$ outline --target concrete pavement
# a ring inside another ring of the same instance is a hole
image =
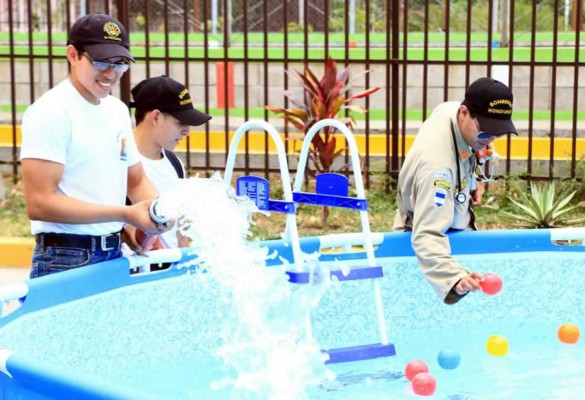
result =
[[[16,238],[0,237],[0,285],[16,282],[28,279],[30,268],[32,253],[34,249],[34,240],[31,238]]]
[[[0,267],[0,286],[3,285],[22,281],[28,279],[29,275],[29,268],[15,267]]]

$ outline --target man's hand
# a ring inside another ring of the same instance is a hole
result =
[[[126,221],[130,224],[141,230],[148,235],[151,236],[159,235],[171,229],[175,223],[175,221],[171,220],[159,229],[159,226],[151,219],[149,211],[150,205],[154,199],[146,200],[126,207],[126,214],[127,216]]]
[[[459,295],[463,295],[469,292],[475,292],[481,289],[480,283],[482,279],[482,275],[477,272],[472,272],[460,280],[455,287],[455,292]]]
[[[122,231],[121,238],[122,236],[122,242],[127,244],[129,248],[139,255],[145,256],[147,251],[160,249],[164,247],[160,241],[158,236],[148,236],[142,231],[130,225],[126,225]]]
[[[472,204],[475,206],[481,205],[484,188],[483,183],[479,182],[478,181],[476,190],[475,190],[471,192],[472,200]]]
[[[191,240],[189,237],[185,236],[178,230],[177,230],[176,234],[178,242],[178,246],[181,247],[190,247],[191,245]]]

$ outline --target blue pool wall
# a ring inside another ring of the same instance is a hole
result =
[[[551,229],[520,229],[517,230],[465,231],[448,232],[452,255],[488,254],[545,251],[558,251],[585,252],[585,246],[567,246],[553,244],[551,240]],[[410,242],[411,238],[411,233],[387,232],[383,234],[383,241],[381,245],[376,247],[374,253],[376,258],[399,257],[410,257],[415,255]],[[272,240],[263,242],[271,251],[277,251],[279,256],[291,262],[293,261],[292,249],[288,241],[282,240]],[[301,247],[304,253],[318,252],[320,248],[320,237],[315,237],[301,238]],[[359,252],[339,254],[321,254],[321,260],[328,261],[341,258],[345,260],[365,258],[365,253]],[[267,265],[280,265],[281,261],[277,258],[268,261]]]
[[[22,307],[11,315],[0,319],[0,328],[11,320],[23,314],[122,287],[154,281],[193,272],[193,269],[180,269],[172,268],[152,274],[128,275],[129,263],[125,257],[111,262],[107,262],[69,271],[65,274],[55,274],[36,279],[27,280],[29,293]],[[550,230],[546,229],[523,230],[464,231],[449,233],[452,255],[461,255],[509,253],[543,251],[585,252],[585,246],[570,246],[554,245],[551,241]],[[402,257],[410,257],[414,256],[410,241],[410,233],[391,233],[383,233],[383,242],[374,249],[375,258]],[[282,265],[282,258],[292,263],[292,248],[287,240],[268,240],[259,244],[268,247],[270,253],[277,252],[279,256],[267,259],[267,266]],[[356,251],[351,253],[321,253],[320,260],[324,261],[365,259],[365,252]],[[320,252],[320,237],[301,238],[301,248],[304,253]],[[192,249],[182,249],[183,260],[195,258]],[[80,280],[88,283],[80,285],[70,285],[69,282]],[[108,273],[104,274],[104,264],[108,265]]]
[[[517,319],[534,320],[553,325],[564,322],[585,320],[585,305],[579,295],[585,270],[583,255],[584,247],[552,245],[549,230],[520,230],[512,231],[458,232],[450,235],[453,253],[463,265],[485,272],[495,272],[504,278],[504,288],[498,296],[471,295],[453,307],[442,304],[423,277],[411,250],[409,233],[384,233],[384,242],[375,249],[376,258],[382,260],[385,274],[381,284],[389,337],[398,344],[396,352],[400,353],[400,343],[411,330],[443,329],[447,332],[461,328],[460,321],[465,320],[467,324],[489,326],[491,321]],[[130,299],[127,309],[134,310],[152,325],[158,312],[142,304],[131,304],[131,290],[148,290],[154,297],[189,295],[190,286],[182,276],[194,270],[174,268],[151,274],[129,276],[129,261],[121,259],[28,281],[29,293],[19,309],[0,320],[0,329],[9,331],[11,322],[32,322],[37,316],[54,319],[59,326],[60,319],[51,317],[72,308],[103,301],[115,301],[117,297]],[[17,352],[8,359],[7,370],[15,372],[12,379],[0,372],[0,386],[11,393],[11,398],[34,399],[59,398],[68,391],[78,398],[135,398],[141,389],[102,380],[99,370],[89,373],[55,366],[48,361]],[[370,282],[352,282],[331,286],[312,316],[313,333],[324,349],[378,341],[374,306]],[[200,330],[193,326],[192,320],[207,320],[212,326],[217,311],[205,313],[202,309],[215,300],[216,293],[196,293],[191,301],[198,306],[183,315],[177,332],[183,332],[179,338],[168,337],[156,348],[168,348],[178,354],[183,352],[182,346],[192,345],[190,335],[196,336],[200,347],[218,340],[214,329]],[[94,348],[99,347],[98,333],[121,341],[121,353],[126,339],[132,344],[132,335],[122,331],[124,321],[112,321],[112,326],[94,327],[69,338],[66,332],[47,335],[47,343],[38,343],[43,348],[60,339],[82,346],[88,336]],[[283,257],[292,260],[289,243],[282,241],[269,241],[262,243]],[[340,259],[364,261],[365,253],[359,251],[349,254],[320,254],[324,262]],[[301,244],[304,253],[319,252],[320,238],[303,238]],[[132,349],[138,356],[151,357],[152,347]],[[561,261],[548,260],[550,252],[567,253]],[[100,369],[107,370],[117,361],[113,355],[111,360],[105,360]],[[183,261],[193,258],[192,250],[185,249]],[[269,261],[269,265],[281,265],[277,257]],[[24,332],[16,332],[12,337],[27,336]],[[84,326],[73,316],[73,323]],[[29,340],[40,340],[33,333]],[[182,289],[172,289],[177,282]],[[0,346],[11,347],[0,340]],[[153,330],[154,337],[158,337],[159,331]]]

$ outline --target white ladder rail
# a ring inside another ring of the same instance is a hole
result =
[[[249,120],[241,125],[234,134],[229,147],[224,176],[224,181],[227,185],[231,185],[232,176],[239,143],[244,134],[253,129],[261,129],[267,132],[272,139],[276,147],[283,189],[283,196],[285,201],[293,203],[293,199],[291,187],[291,182],[286,155],[286,151],[281,137],[277,130],[269,123],[263,120]],[[287,222],[287,238],[291,243],[295,266],[298,269],[302,268],[302,256],[295,213],[288,213],[286,218]]]
[[[331,126],[335,128],[344,135],[349,147],[352,166],[354,173],[355,185],[358,197],[366,199],[358,151],[354,136],[346,125],[339,121],[334,119],[323,119],[314,124],[305,135],[300,153],[294,185],[293,192],[301,192],[308,155],[311,143],[313,138],[321,129]],[[385,320],[379,279],[373,279],[373,285],[377,317],[381,343],[385,345],[389,344]],[[369,266],[376,266],[373,247],[368,212],[365,210],[360,210],[360,217],[364,239],[364,246],[366,253]]]

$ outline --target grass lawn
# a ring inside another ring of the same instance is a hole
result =
[[[265,110],[261,107],[251,107],[247,109],[247,115],[244,107],[236,107],[228,110],[229,116],[239,118],[247,117],[251,119],[264,119],[265,115]],[[384,109],[369,109],[367,115],[353,112],[349,113],[356,121],[364,121],[368,115],[370,121],[384,121],[389,113]],[[423,111],[420,109],[407,109],[405,118],[409,121],[423,121]],[[550,121],[553,117],[551,111],[533,111],[533,121]],[[573,121],[573,111],[567,111],[557,110],[554,115],[555,121]],[[514,121],[529,121],[529,113],[525,110],[514,110]],[[226,110],[222,108],[210,107],[207,113],[216,118],[220,118],[226,116]],[[12,110],[10,105],[0,105],[0,112],[5,113],[11,113]],[[579,121],[585,119],[585,110],[577,111],[577,117]],[[28,105],[20,105],[16,107],[16,113],[23,113]],[[268,117],[275,119],[279,119],[273,113],[268,112]],[[431,114],[432,108],[427,111],[427,116]],[[403,118],[401,112],[399,118]]]
[[[151,45],[147,47],[143,44],[134,44],[132,48],[132,55],[139,60],[147,57],[152,58],[168,57],[181,62],[186,56],[192,61],[202,61],[205,57],[213,61],[221,61],[225,58],[231,61],[245,60],[249,62],[263,62],[265,57],[276,60],[286,59],[290,62],[300,62],[305,59],[312,61],[322,61],[327,53],[335,59],[346,59],[350,62],[363,62],[366,58],[372,63],[386,63],[389,57],[388,51],[384,48],[372,48],[368,50],[359,47],[351,48],[346,52],[344,48],[332,48],[326,53],[324,48],[312,47],[306,52],[301,48],[286,49],[277,45],[271,44],[267,50],[256,48],[231,47],[226,52],[223,48],[217,47],[204,48],[191,44],[186,53],[184,48],[174,47],[168,48]],[[486,62],[489,58],[493,62],[507,63],[512,62],[533,62],[549,63],[555,61],[560,64],[570,64],[575,62],[577,52],[571,47],[559,47],[555,53],[550,47],[537,48],[533,54],[529,47],[516,47],[512,53],[506,48],[497,48],[490,51],[486,48],[472,48],[469,52],[464,48],[452,48],[447,51],[441,48],[408,48],[405,59],[403,50],[399,52],[394,58],[398,60],[441,62],[448,60],[452,62]],[[28,46],[16,45],[14,49],[14,54],[20,57],[26,57],[30,54],[36,57],[48,57],[48,47],[35,45],[30,53]],[[55,57],[64,57],[65,53],[64,46],[53,47],[51,55]],[[0,59],[6,59],[11,50],[5,45],[0,45]],[[579,52],[579,62],[585,62],[585,52]]]
[[[511,229],[517,227],[510,219],[502,216],[499,210],[509,210],[510,200],[506,198],[527,190],[527,182],[512,179],[489,184],[483,198],[483,204],[475,208],[479,229]],[[297,223],[300,236],[310,236],[332,233],[361,232],[360,218],[356,211],[339,208],[330,208],[327,224],[323,224],[322,208],[308,205],[300,205],[297,214]],[[11,237],[30,237],[30,227],[25,208],[22,184],[13,185],[10,177],[7,173],[4,180],[6,189],[6,199],[0,202],[0,226],[2,226],[2,236]],[[367,194],[371,232],[391,232],[395,213],[395,203],[396,193],[392,187],[389,192],[385,192],[383,182],[374,180]],[[274,213],[268,216],[258,213],[254,215],[252,228],[253,239],[257,238],[262,240],[279,239],[286,229],[286,214]],[[578,190],[572,203],[576,204],[585,200],[585,188],[581,182],[566,181],[557,186],[560,192]],[[274,179],[275,183],[271,188],[271,198],[282,199],[282,191],[278,186],[279,179]],[[573,212],[575,218],[585,215],[585,208],[581,207]]]
[[[187,56],[194,61],[201,60],[206,56],[214,61],[228,58],[233,61],[246,60],[250,62],[261,61],[266,57],[276,60],[287,59],[292,62],[305,59],[314,60],[321,60],[325,58],[325,35],[321,33],[309,33],[307,37],[302,33],[291,33],[287,35],[288,47],[284,47],[284,33],[270,33],[266,36],[261,33],[250,33],[245,36],[240,33],[234,33],[230,38],[230,47],[224,52],[224,35],[218,34],[189,33],[186,37],[183,33],[149,33],[147,42],[146,34],[139,32],[130,34],[133,55],[138,58],[149,57],[168,57],[180,60]],[[469,53],[466,48],[467,38],[466,33],[456,32],[449,34],[449,51],[443,48],[446,38],[444,33],[438,32],[429,33],[427,37],[421,32],[410,32],[407,38],[407,49],[405,55],[403,36],[400,36],[401,48],[394,58],[399,60],[422,61],[485,62],[489,59],[494,62],[543,62],[574,63],[578,53],[580,62],[585,61],[585,52],[577,52],[575,32],[559,32],[557,51],[553,52],[553,32],[537,32],[535,41],[538,45],[533,53],[529,47],[531,38],[530,32],[516,32],[514,49],[494,47],[488,48],[488,33],[472,33],[470,37],[471,47]],[[329,54],[336,59],[361,62],[366,59],[375,63],[383,63],[393,56],[388,54],[386,37],[385,33],[371,33],[369,37],[369,48],[365,47],[366,43],[364,34],[345,35],[341,33],[328,34]],[[62,32],[51,34],[52,46],[48,46],[48,34],[44,32],[33,32],[32,39],[33,46],[29,46],[29,37],[27,32],[14,32],[14,54],[27,57],[31,54],[38,57],[48,56],[50,47],[52,56],[64,57],[66,34]],[[9,43],[9,32],[0,32],[0,59],[11,54]],[[494,34],[492,41],[498,43],[500,35]],[[304,45],[305,41],[310,44],[305,52]],[[429,45],[428,49],[422,48],[425,43]],[[248,44],[248,48],[244,50],[244,44]],[[263,50],[266,42],[267,51]],[[349,49],[345,50],[346,42]]]

